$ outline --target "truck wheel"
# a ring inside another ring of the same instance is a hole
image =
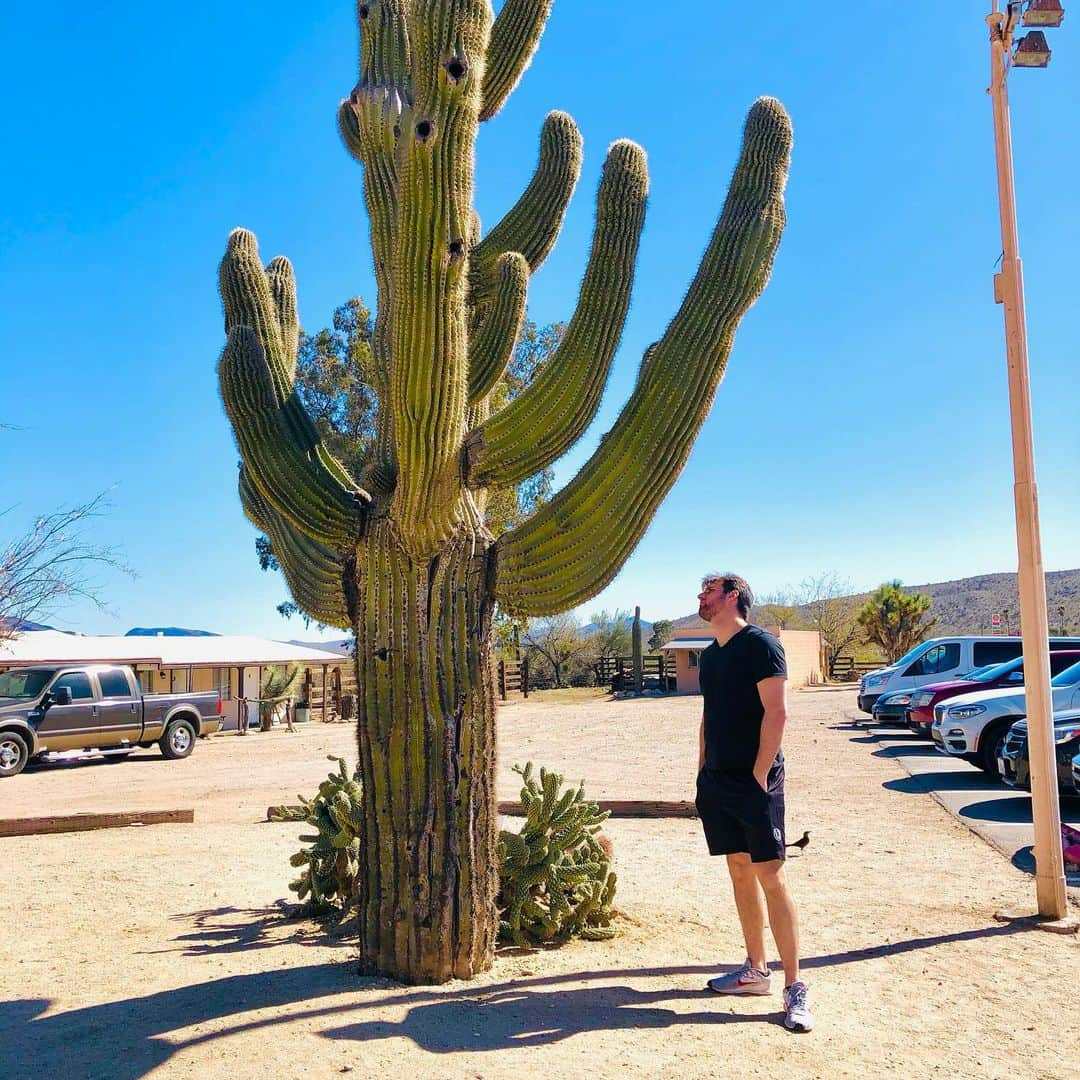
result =
[[[1005,740],[1012,725],[1014,719],[1010,719],[996,723],[986,729],[980,738],[977,756],[977,765],[991,776],[997,777],[998,773],[997,761]]]
[[[25,739],[19,733],[9,731],[0,733],[0,778],[16,775],[22,771],[29,758],[29,748]]]
[[[190,721],[185,719],[176,719],[169,723],[162,737],[159,741],[159,746],[164,757],[173,760],[185,758],[191,754],[195,743],[195,730]]]

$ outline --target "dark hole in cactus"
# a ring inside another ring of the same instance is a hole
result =
[[[388,659],[389,650],[385,645],[374,650],[373,652],[373,656],[384,661]]]
[[[449,245],[449,252],[452,259],[458,259],[464,256],[465,248],[464,241],[460,239],[453,239]]]
[[[422,120],[417,123],[415,131],[417,136],[422,142],[426,142],[432,135],[434,131],[434,124],[429,120]]]
[[[455,83],[460,82],[465,76],[468,69],[467,61],[463,58],[455,56],[449,59],[444,66],[450,79]]]
[[[370,12],[370,6],[367,4],[360,4],[358,7],[358,14],[360,19],[366,19]]]
[[[401,134],[401,128],[399,124],[394,124],[393,132],[395,139],[400,138]]]

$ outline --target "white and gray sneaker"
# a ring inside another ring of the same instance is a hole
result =
[[[708,981],[707,988],[715,993],[735,995],[765,995],[770,993],[770,981],[771,973],[766,965],[764,970],[754,968],[748,957],[740,969],[714,978]]]
[[[803,981],[797,981],[784,990],[785,1027],[789,1030],[796,1032],[809,1032],[814,1027],[814,1019],[808,1004],[808,987]]]

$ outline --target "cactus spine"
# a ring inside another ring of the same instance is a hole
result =
[[[494,414],[488,397],[509,358],[524,310],[528,279],[552,248],[580,172],[582,140],[570,116],[555,111],[544,123],[536,172],[518,202],[485,236],[473,208],[473,151],[478,125],[496,114],[532,58],[552,0],[505,0],[496,18],[489,0],[363,0],[359,5],[360,79],[337,113],[344,144],[362,166],[378,294],[371,372],[379,404],[375,453],[363,476],[354,479],[322,446],[293,389],[298,331],[296,289],[289,261],[278,257],[263,270],[253,234],[239,229],[230,236],[220,275],[227,339],[218,368],[221,392],[243,459],[239,488],[245,513],[268,535],[298,605],[323,622],[352,628],[356,637],[360,766],[363,779],[358,898],[363,966],[415,983],[469,976],[490,966],[497,932],[494,697],[490,669],[492,608],[539,616],[565,610],[601,591],[629,556],[686,460],[723,373],[738,322],[766,284],[784,222],[783,199],[791,140],[789,120],[777,101],[762,98],[752,106],[724,209],[685,300],[664,335],[646,352],[631,399],[590,460],[556,498],[522,525],[495,539],[482,524],[487,484],[511,483],[551,463],[573,444],[594,417],[626,315],[648,186],[645,152],[628,141],[613,143],[603,167],[592,247],[578,303],[564,339],[533,386]]]

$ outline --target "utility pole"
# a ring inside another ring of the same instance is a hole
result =
[[[1046,919],[1063,920],[1067,911],[1053,728],[1048,640],[1049,632],[1034,463],[1024,292],[1017,227],[1007,77],[1012,66],[1043,67],[1050,57],[1041,29],[1020,38],[1013,56],[1014,31],[1023,14],[1027,26],[1057,26],[1063,15],[1060,3],[1037,0],[1027,3],[1006,3],[1004,12],[999,10],[999,0],[993,0],[993,10],[986,20],[990,30],[991,80],[1003,255],[1000,273],[994,277],[995,301],[1004,305],[1004,312],[1014,473],[1014,494],[1018,552],[1018,578],[1027,710],[1038,912]]]

